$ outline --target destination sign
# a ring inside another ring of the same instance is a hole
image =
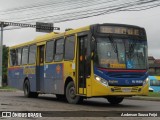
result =
[[[138,35],[136,36],[143,34],[139,31],[141,30],[137,28],[128,27],[124,27],[112,26],[100,26],[99,28],[99,32],[102,33],[109,33],[116,34],[131,35]]]

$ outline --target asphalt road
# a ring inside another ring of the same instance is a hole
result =
[[[160,111],[160,102],[156,101],[150,101],[136,100],[124,99],[124,101],[119,105],[112,105],[108,103],[106,99],[102,98],[93,98],[85,100],[84,101],[82,104],[78,105],[69,104],[63,101],[58,101],[54,95],[39,95],[39,97],[37,98],[25,98],[22,91],[19,91],[15,92],[0,92],[0,111],[81,111],[85,113],[87,111],[108,111],[109,115],[111,112],[109,111],[120,111],[123,113],[132,113],[132,111],[145,111],[153,113],[156,113],[153,111]],[[118,118],[119,120],[123,119],[132,120],[138,119],[143,120],[160,120],[160,117],[134,117],[108,117],[85,117],[83,118],[83,114],[81,117],[76,117],[76,119],[86,119],[88,120],[93,119],[105,119],[113,120]],[[44,119],[64,119],[67,120],[67,119],[71,119],[75,120],[75,118],[73,117],[63,117],[63,114],[62,117],[48,117]],[[44,118],[32,118],[35,119],[42,119]],[[0,118],[1,119],[9,119],[7,118]],[[27,118],[20,118],[23,119],[29,119]]]

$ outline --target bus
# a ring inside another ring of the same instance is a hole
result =
[[[105,24],[96,24],[87,26],[80,28],[67,31],[61,33],[57,33],[53,32],[36,38],[32,41],[10,47],[9,52],[8,81],[10,86],[23,90],[26,97],[38,97],[38,94],[55,94],[58,99],[66,99],[68,103],[75,104],[82,102],[84,98],[85,99],[93,97],[102,97],[107,99],[109,103],[114,104],[118,104],[122,102],[125,97],[129,97],[139,95],[143,95],[144,96],[148,95],[148,90],[149,86],[148,82],[147,39],[145,29],[140,27],[131,25],[121,24],[103,23]]]
[[[160,76],[149,76],[149,81],[150,79],[149,86],[150,84],[150,89],[152,89],[152,92],[160,92]]]

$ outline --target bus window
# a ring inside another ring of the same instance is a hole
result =
[[[53,61],[54,55],[54,41],[52,40],[53,41],[48,41],[46,47],[46,62],[50,62]]]
[[[21,59],[22,49],[20,47],[17,52],[18,52],[18,59],[17,62],[18,60],[18,65],[21,65]]]
[[[36,60],[36,45],[31,45],[29,49],[29,64],[34,64]]]
[[[22,65],[29,63],[28,62],[28,46],[27,46],[23,48],[22,51]]]
[[[14,50],[10,50],[10,66],[16,66],[17,64],[17,52],[14,48]]]
[[[56,45],[55,58],[54,57],[55,61],[62,61],[63,57],[64,45],[64,39],[60,39],[56,41]]]
[[[160,80],[150,80],[150,86],[160,86]]]
[[[44,64],[44,46],[40,46],[40,64]]]
[[[74,51],[75,47],[75,36],[69,36],[71,37],[67,37],[65,43],[65,52],[64,59],[67,60],[73,60],[74,58],[74,53],[75,49]]]

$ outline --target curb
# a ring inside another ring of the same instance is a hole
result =
[[[160,103],[160,98],[158,97],[146,97],[134,96],[136,97],[125,98],[127,99],[136,100],[140,100],[153,101],[159,101]]]
[[[16,92],[16,90],[4,89],[0,89],[0,92]]]

